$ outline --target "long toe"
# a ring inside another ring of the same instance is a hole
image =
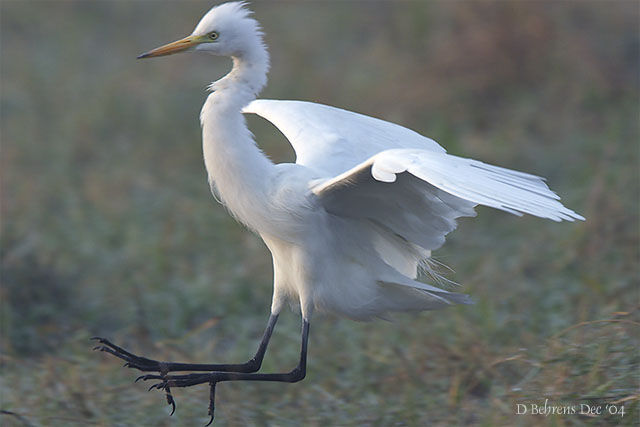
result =
[[[208,415],[210,415],[210,419],[208,423],[207,423],[205,427],[211,425],[214,419],[215,405],[215,396],[216,384],[218,384],[214,381],[210,381],[210,399],[208,411]]]
[[[167,403],[172,406],[172,409],[170,415],[171,417],[175,412],[176,408],[176,404],[174,399],[171,393],[171,391],[169,387],[165,387]]]
[[[160,375],[159,375],[145,374],[147,375],[142,375],[136,378],[134,382],[135,383],[136,383],[141,380],[144,381],[150,380],[153,379],[157,379],[161,380],[165,379],[164,376]]]
[[[167,384],[166,381],[162,381],[162,382],[157,383],[150,386],[148,390],[149,391],[153,390],[151,389],[156,389],[161,390],[165,388]]]
[[[143,371],[160,371],[161,367],[161,362],[143,357],[138,356],[114,344],[106,339],[98,337],[94,337],[91,339],[97,341],[101,344],[96,346],[92,350],[99,351],[108,353],[125,361],[124,367],[126,367]]]

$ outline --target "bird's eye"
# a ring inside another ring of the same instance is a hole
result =
[[[208,36],[210,40],[215,40],[219,37],[219,33],[215,31],[210,33],[209,32]]]

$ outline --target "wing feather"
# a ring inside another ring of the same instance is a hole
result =
[[[368,171],[374,180],[379,182],[377,188],[383,185],[382,181],[387,183],[397,181],[399,176],[409,174],[421,180],[425,184],[423,192],[434,194],[427,184],[466,201],[499,209],[518,215],[528,214],[557,221],[565,220],[570,221],[585,219],[580,215],[562,205],[557,194],[550,190],[541,177],[490,165],[474,160],[441,153],[410,149],[395,149],[382,152],[337,177],[318,184],[311,190],[322,199],[333,193],[329,199],[332,207],[345,200],[339,194],[346,191],[343,183],[359,181],[362,186],[365,182],[370,187],[372,180],[365,177]],[[391,193],[401,192],[400,185],[396,185]],[[380,174],[379,169],[384,171],[383,179],[376,179]],[[352,189],[349,193],[358,193]],[[369,192],[376,190],[370,188]]]
[[[411,174],[395,169],[400,174],[394,175],[393,182],[383,182],[374,177],[373,171],[377,162],[385,163],[382,153],[338,176],[320,183],[311,189],[316,194],[327,211],[332,214],[350,218],[359,218],[369,220],[410,242],[428,250],[438,249],[444,242],[445,235],[456,228],[456,218],[463,216],[474,216],[474,203],[449,194]]]
[[[271,122],[280,130],[292,145],[296,153],[296,163],[322,172],[327,176],[335,176],[353,167],[380,152],[392,148],[416,148],[430,151],[446,152],[438,143],[411,130],[396,124],[353,112],[325,105],[303,101],[259,99],[252,102],[244,108],[243,112],[256,114]]]

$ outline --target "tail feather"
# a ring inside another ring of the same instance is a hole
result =
[[[393,286],[406,289],[407,288],[417,290],[422,294],[428,297],[429,303],[425,309],[429,309],[438,308],[453,304],[472,304],[474,303],[470,296],[465,294],[452,292],[424,283],[408,278],[391,267],[390,266],[382,278],[378,279],[379,284]]]

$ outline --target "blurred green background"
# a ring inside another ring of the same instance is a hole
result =
[[[587,217],[586,223],[559,223],[479,208],[478,218],[463,220],[434,259],[453,268],[445,276],[462,284],[478,304],[368,324],[317,316],[311,330],[308,378],[297,385],[226,383],[217,388],[217,425],[525,425],[633,424],[638,421],[639,351],[639,80],[638,2],[634,1],[544,2],[254,2],[251,7],[264,28],[273,63],[264,97],[318,101],[394,121],[438,140],[451,153],[545,176],[568,206]],[[137,375],[106,355],[92,352],[89,337],[99,334],[157,359],[202,362],[240,362],[253,354],[269,313],[272,276],[270,254],[258,238],[240,227],[210,195],[201,156],[198,116],[207,83],[224,75],[231,62],[192,54],[138,62],[135,55],[187,34],[212,3],[149,1],[0,1],[2,278],[0,420],[3,425],[200,425],[207,421],[207,386],[174,391],[179,408],[170,419],[163,395],[131,382]],[[545,403],[558,405],[614,401],[626,408],[625,416],[515,416],[516,403]],[[299,316],[284,313],[263,366],[266,371],[288,370],[297,362]],[[293,161],[293,152],[278,132],[256,117],[249,121],[262,148],[276,161]]]

